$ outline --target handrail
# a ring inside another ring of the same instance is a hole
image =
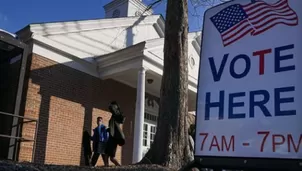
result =
[[[11,116],[21,118],[34,121],[38,121],[38,119],[31,118],[29,117],[25,117],[17,115],[16,115],[9,113],[0,111],[0,114],[7,115],[7,116]]]
[[[0,137],[9,138],[17,139],[21,141],[36,141],[32,139],[21,138],[23,137],[8,136],[9,135],[0,134]]]
[[[32,158],[32,162],[34,162],[34,157],[36,148],[36,144],[38,125],[38,119],[36,119],[28,117],[21,116],[5,112],[0,111],[0,115],[4,115],[8,116],[15,117],[28,120],[29,121],[18,122],[18,124],[22,124],[32,122],[36,122],[35,132],[34,139],[29,139],[21,137],[13,136],[8,135],[0,134],[0,137],[12,139],[16,139],[20,141],[21,142],[33,142],[33,147]],[[14,127],[18,125],[13,125]]]

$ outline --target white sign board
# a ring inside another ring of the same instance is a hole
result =
[[[302,159],[302,55],[302,0],[235,0],[210,9],[205,13],[198,88],[195,156],[224,157],[244,157]]]

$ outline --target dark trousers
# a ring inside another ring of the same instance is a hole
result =
[[[85,164],[85,166],[90,166],[90,164],[91,154],[84,154]]]
[[[100,153],[94,153],[91,160],[91,166],[95,166],[97,162],[100,155]],[[108,164],[108,156],[107,158],[105,154],[102,154],[102,158],[105,165],[105,167],[107,162]]]
[[[97,162],[100,155],[102,155],[103,163],[104,161],[105,166],[108,166],[108,158],[106,154],[105,156],[106,143],[102,142],[99,142],[97,145],[97,149],[94,150],[94,153],[91,160],[91,165],[94,166],[95,166]]]

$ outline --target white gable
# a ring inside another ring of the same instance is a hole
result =
[[[133,17],[93,20],[76,21],[38,24],[32,24],[17,33],[20,38],[25,41],[29,40],[33,40],[33,53],[46,57],[57,62],[68,66],[97,77],[104,78],[108,78],[111,74],[119,73],[142,64],[159,75],[162,75],[163,60],[164,32],[164,19],[159,15],[152,15],[150,16]],[[199,56],[201,37],[201,32],[193,32],[188,35],[189,76],[189,89],[196,93],[198,72]]]
[[[58,45],[60,49],[67,49],[62,47],[68,46],[73,55],[83,59],[91,59],[91,57],[99,56],[113,52],[147,40],[163,37],[164,23],[163,18],[159,15],[153,15],[151,16],[132,17],[122,18],[106,19],[82,21],[62,22],[56,23],[34,24],[30,25],[30,30],[33,34],[33,37],[41,36],[45,39]]]
[[[147,26],[141,25],[143,26],[136,26],[132,28],[127,28],[123,27],[119,28],[115,28],[99,30],[87,31],[79,33],[72,33],[56,35],[50,35],[46,37],[54,41],[59,42],[66,45],[72,46],[75,52],[82,58],[102,55],[110,53],[138,43],[149,39],[159,38],[159,36],[155,30],[151,25]],[[146,32],[149,32],[148,36],[145,35]]]

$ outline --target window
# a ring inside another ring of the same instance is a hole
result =
[[[144,124],[143,138],[143,146],[147,147],[148,146],[148,142],[147,144],[148,140],[148,125],[146,124]]]
[[[159,118],[155,115],[149,114],[150,113],[145,113],[144,117],[145,119],[143,129],[143,148],[142,153],[144,157],[145,153],[149,150],[151,146],[154,141],[156,132],[156,126],[157,118]]]
[[[150,113],[145,113],[145,117],[144,115],[145,120],[154,121],[152,122],[157,122],[157,119],[158,117],[154,115],[148,114]]]
[[[156,128],[156,126],[149,126],[151,127],[150,136],[150,146],[151,146],[155,138]]]

